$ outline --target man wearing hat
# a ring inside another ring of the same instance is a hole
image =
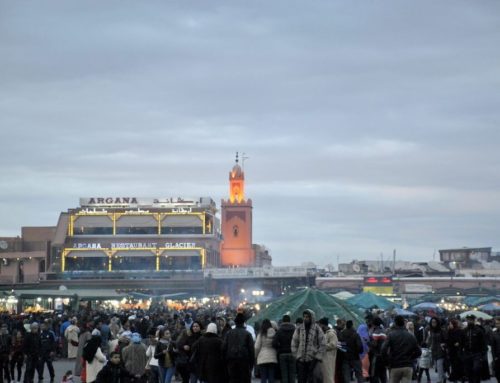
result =
[[[467,327],[463,333],[463,357],[465,374],[467,375],[469,383],[480,383],[481,379],[481,367],[482,361],[486,354],[487,350],[486,338],[483,330],[475,324],[475,315],[471,314],[466,316]]]
[[[325,347],[325,351],[322,362],[322,373],[324,382],[334,382],[335,365],[336,361],[338,340],[337,336],[334,330],[330,328],[328,318],[324,317],[319,320],[318,322],[324,333],[326,342]]]
[[[223,345],[223,354],[227,362],[227,366],[229,378],[229,383],[251,383],[251,374],[255,359],[254,342],[252,336],[245,328],[245,318],[242,313],[238,313],[235,318],[235,328],[227,332]]]

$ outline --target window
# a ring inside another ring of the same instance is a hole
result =
[[[233,226],[233,235],[234,237],[238,237],[239,231],[239,229],[237,225]]]

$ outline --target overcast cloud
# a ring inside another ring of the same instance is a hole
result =
[[[248,197],[254,201],[254,241],[270,247],[276,265],[313,261],[321,265],[354,259],[373,259],[397,249],[399,259],[429,260],[437,248],[490,245],[500,251],[500,149],[500,3],[496,1],[184,1],[0,1],[0,236],[19,235],[21,226],[56,225],[59,213],[77,205],[79,196],[210,196],[219,203],[228,193],[227,179],[236,151],[243,151],[250,157],[245,164]]]

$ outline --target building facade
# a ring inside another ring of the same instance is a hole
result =
[[[200,270],[206,267],[218,267],[220,263],[220,232],[215,203],[211,198],[187,199],[177,198],[98,197],[80,198],[80,206],[62,213],[57,226],[55,239],[51,249],[51,262],[47,273],[69,273],[76,278],[88,275],[116,273],[149,273],[178,270]]]

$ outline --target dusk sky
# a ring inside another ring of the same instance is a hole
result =
[[[276,266],[310,261],[322,265],[359,259],[380,259],[380,252],[389,257],[396,248],[399,260],[431,260],[435,250],[452,247],[490,246],[500,252],[500,2],[496,1],[185,1],[0,1],[0,236],[18,236],[22,226],[55,226],[60,212],[79,205],[79,197],[104,196],[172,197],[211,197],[218,203],[228,195],[228,177],[236,151],[245,152],[246,190],[254,205],[254,242],[268,246]]]

